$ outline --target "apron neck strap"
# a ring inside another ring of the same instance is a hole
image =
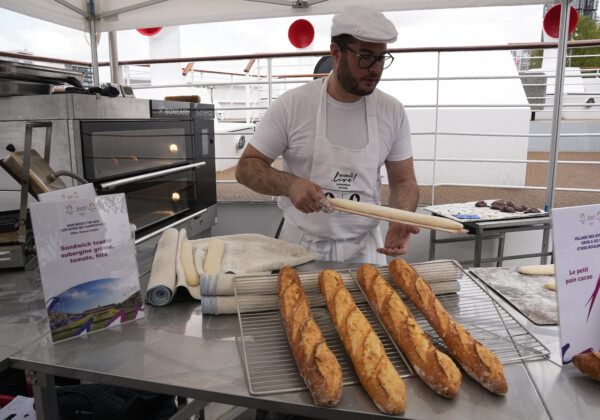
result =
[[[332,72],[324,79],[321,91],[319,105],[319,112],[317,112],[316,125],[316,133],[318,137],[320,135],[325,136],[326,134],[327,118],[326,119],[327,97],[327,89],[329,81],[332,75]],[[371,94],[364,96],[365,102],[366,116],[368,120],[370,116],[376,118],[376,109],[374,101]]]

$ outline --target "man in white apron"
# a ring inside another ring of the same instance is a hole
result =
[[[376,219],[331,210],[326,198],[341,198],[368,203],[380,204],[381,185],[380,168],[386,164],[390,190],[389,206],[411,211],[416,210],[418,191],[413,166],[409,123],[403,106],[399,101],[376,88],[383,71],[393,61],[386,44],[396,41],[397,32],[393,24],[381,13],[362,6],[354,6],[335,16],[331,28],[332,42],[330,48],[334,64],[332,73],[324,79],[319,79],[287,92],[277,99],[265,114],[251,142],[246,148],[237,166],[236,177],[239,182],[260,193],[277,196],[285,221],[280,234],[280,239],[300,244],[318,253],[321,260],[386,265],[385,255],[394,256],[406,253],[410,235],[418,233],[419,228],[391,222],[384,242]],[[284,169],[280,171],[270,165],[281,155]]]

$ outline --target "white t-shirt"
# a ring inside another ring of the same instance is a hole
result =
[[[282,94],[270,107],[258,125],[251,142],[256,149],[271,159],[283,156],[283,170],[304,178],[309,179],[311,170],[316,126],[316,119],[323,79],[318,79]],[[409,121],[403,106],[397,99],[377,89],[372,93],[377,113],[380,143],[379,148],[379,168],[387,161],[401,161],[412,157],[412,150]],[[360,149],[367,143],[367,130],[364,98],[354,103],[341,103],[327,95],[327,139],[335,144],[342,144],[346,147]]]

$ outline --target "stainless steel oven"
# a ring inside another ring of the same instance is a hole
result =
[[[80,121],[81,139],[81,173],[86,180],[94,183],[99,193],[125,192],[131,224],[136,224],[138,237],[144,237],[183,219],[199,216],[216,203],[216,191],[213,120],[201,117],[179,118],[156,118],[144,120],[112,120],[108,121],[84,120]],[[188,228],[188,237],[197,234],[197,229]]]
[[[23,148],[23,134],[26,121],[49,121],[52,125],[52,136],[49,153],[49,164],[52,169],[70,171],[93,183],[98,194],[124,192],[126,197],[130,222],[136,225],[136,243],[142,242],[156,236],[169,227],[185,228],[189,237],[210,236],[210,229],[216,222],[216,185],[213,105],[125,98],[111,98],[92,95],[65,94],[0,98],[0,158],[4,157],[6,144],[13,143],[18,150]],[[18,208],[18,202],[20,185],[6,174],[0,173],[0,212]],[[45,145],[43,133],[34,131],[32,149],[44,151]],[[78,183],[69,178],[61,178],[69,186]]]

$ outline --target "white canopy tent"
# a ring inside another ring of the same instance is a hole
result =
[[[115,51],[111,53],[111,62],[117,62],[115,38],[113,31],[203,23],[284,17],[295,17],[315,15],[335,14],[344,8],[354,5],[365,4],[382,11],[393,11],[519,5],[547,4],[544,0],[374,0],[367,1],[363,0],[0,0],[0,6],[9,10],[46,21],[90,33],[108,32],[110,41]],[[99,82],[96,37],[90,35],[91,59],[94,83]]]
[[[79,30],[87,31],[91,34],[123,30],[213,22],[218,22],[279,17],[297,17],[314,15],[335,14],[347,6],[366,4],[381,11],[393,11],[527,5],[561,3],[560,30],[558,45],[555,94],[555,102],[553,112],[550,158],[546,204],[547,209],[552,208],[554,203],[557,161],[557,148],[564,82],[564,66],[567,43],[567,29],[571,0],[550,1],[544,0],[372,0],[368,1],[362,0],[0,0],[0,7],[29,16]],[[98,69],[96,37],[90,36],[92,64],[95,83],[98,79]],[[111,54],[111,65],[116,59],[116,55]]]
[[[96,32],[108,32],[118,30],[212,22],[296,16],[335,14],[345,7],[360,4],[365,4],[382,11],[393,11],[496,6],[546,4],[550,2],[541,0],[358,0],[0,0],[1,7],[36,18],[87,32],[90,21],[95,20]]]

